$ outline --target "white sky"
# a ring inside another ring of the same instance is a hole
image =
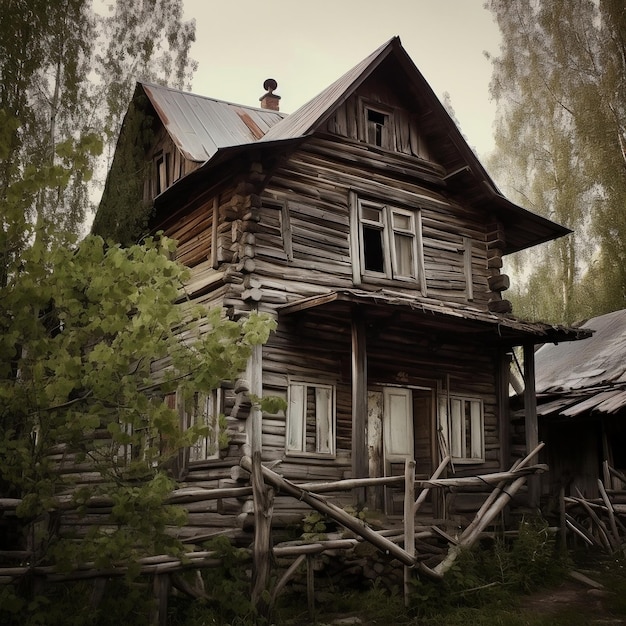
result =
[[[500,34],[490,12],[483,7],[483,0],[184,0],[185,19],[196,18],[196,40],[190,53],[198,63],[191,90],[207,97],[258,107],[264,79],[271,77],[277,80],[281,111],[291,113],[392,37],[398,34],[405,49],[440,99],[448,92],[463,134],[482,159],[493,149],[492,126],[496,108],[488,97],[491,66],[483,51],[498,55]]]

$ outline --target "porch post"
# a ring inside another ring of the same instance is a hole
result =
[[[525,425],[526,449],[527,453],[535,449],[538,444],[538,426],[536,404],[535,369],[534,354],[534,345],[531,343],[525,343],[523,347],[524,353],[524,401]],[[539,476],[533,476],[528,478],[528,492],[529,506],[534,507],[539,507],[540,491]]]
[[[500,443],[500,467],[503,472],[512,465],[510,448],[511,444],[511,439],[509,393],[511,359],[511,354],[501,347],[499,351],[498,390],[499,421]]]
[[[367,362],[365,324],[364,320],[358,308],[354,307],[352,311],[351,328],[352,350],[352,478],[364,478],[368,476],[367,433]],[[365,488],[360,488],[354,491],[357,507],[365,506],[366,500]]]

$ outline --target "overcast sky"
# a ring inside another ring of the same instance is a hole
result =
[[[192,48],[192,56],[199,63],[191,87],[195,93],[245,105],[258,106],[264,79],[271,77],[277,79],[282,111],[292,112],[392,37],[398,34],[404,47],[440,99],[448,92],[462,132],[483,159],[493,147],[492,130],[495,108],[489,99],[490,63],[484,56],[485,51],[498,55],[500,34],[490,12],[483,8],[484,0],[184,0],[186,19],[196,18],[196,40]]]

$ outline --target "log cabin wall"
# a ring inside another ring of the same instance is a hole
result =
[[[237,174],[218,192],[196,197],[164,231],[179,242],[178,258],[192,269],[189,297],[223,306],[227,315],[236,318],[257,309],[276,315],[279,305],[340,288],[387,289],[418,297],[463,303],[486,309],[491,295],[488,285],[486,217],[463,205],[445,191],[444,170],[432,161],[415,116],[409,115],[400,98],[371,83],[350,98],[321,131],[274,169],[256,159],[233,167]],[[289,382],[300,380],[332,386],[335,394],[336,448],[331,458],[286,453],[286,419],[284,414],[262,416],[263,461],[281,461],[281,474],[296,480],[335,480],[351,476],[352,427],[350,314],[316,313],[281,319],[279,328],[263,351],[263,393],[288,398]],[[445,389],[479,398],[484,405],[485,459],[479,468],[475,464],[456,468],[461,474],[499,469],[501,462],[498,440],[496,377],[496,350],[446,329],[454,338],[434,348],[430,330],[416,328],[413,319],[368,331],[369,388],[374,394],[384,385],[430,385],[435,395]],[[397,280],[388,276],[367,276],[354,270],[358,252],[355,205],[361,198],[420,214],[416,227],[419,267],[415,280]],[[230,448],[218,459],[188,467],[184,484],[224,486],[241,477],[231,475],[229,467],[237,467],[248,435],[245,431],[246,411],[234,400],[228,413]],[[366,135],[368,130],[359,119],[365,105],[393,117],[393,143],[372,145]],[[416,430],[416,446],[425,475],[437,464],[434,425]],[[274,524],[285,525],[301,519],[301,513],[291,499],[277,498]],[[231,501],[223,510],[231,514],[239,508],[239,524],[245,526],[250,510],[249,502]]]
[[[397,102],[382,103],[371,93],[353,95],[330,123],[327,130],[351,129],[347,138],[326,132],[317,134],[273,171],[269,182],[262,190],[258,183],[267,172],[259,162],[234,184],[232,198],[219,200],[222,261],[230,262],[226,270],[228,294],[224,301],[231,314],[238,315],[256,308],[276,315],[278,305],[341,288],[389,289],[411,295],[462,303],[486,309],[491,295],[488,283],[485,217],[446,194],[443,169],[428,160],[428,152],[417,130],[417,118],[402,114]],[[302,315],[298,324],[281,317],[279,329],[263,351],[263,393],[287,398],[290,380],[333,384],[336,395],[336,453],[333,459],[286,455],[285,415],[263,416],[263,460],[281,462],[281,472],[293,479],[342,479],[350,474],[351,400],[349,313],[338,326],[336,320],[320,321],[318,313],[310,319]],[[413,330],[411,323],[381,330],[382,343],[368,345],[371,387],[398,383],[399,371],[411,381],[427,381],[441,390],[449,383],[453,392],[481,399],[484,407],[485,458],[479,469],[475,464],[460,467],[460,474],[497,469],[501,466],[496,384],[497,350],[457,334],[434,355],[428,346],[431,341],[423,330],[414,332],[414,339],[406,340]],[[361,197],[391,205],[405,211],[419,210],[420,273],[416,280],[399,280],[378,276],[355,276],[354,201]],[[354,112],[366,101],[393,109],[401,150],[383,149],[360,141]],[[293,503],[279,499],[275,507],[278,521],[293,518]],[[436,436],[432,430],[422,434],[422,439]],[[417,446],[426,449],[429,445],[421,440]],[[439,461],[432,457],[428,462],[431,467]]]

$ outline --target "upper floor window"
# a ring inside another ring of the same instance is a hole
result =
[[[448,396],[440,396],[439,405],[439,420],[445,438],[448,443],[450,454],[455,463],[469,462],[484,462],[484,413],[482,399],[452,395]]]
[[[358,252],[361,276],[379,276],[385,278],[411,280],[419,283],[421,262],[420,253],[419,211],[409,210],[363,199],[357,199],[355,220],[358,224]]]
[[[335,391],[332,385],[300,383],[291,383],[289,388],[286,447],[287,453],[305,453],[331,456],[335,455]]]

